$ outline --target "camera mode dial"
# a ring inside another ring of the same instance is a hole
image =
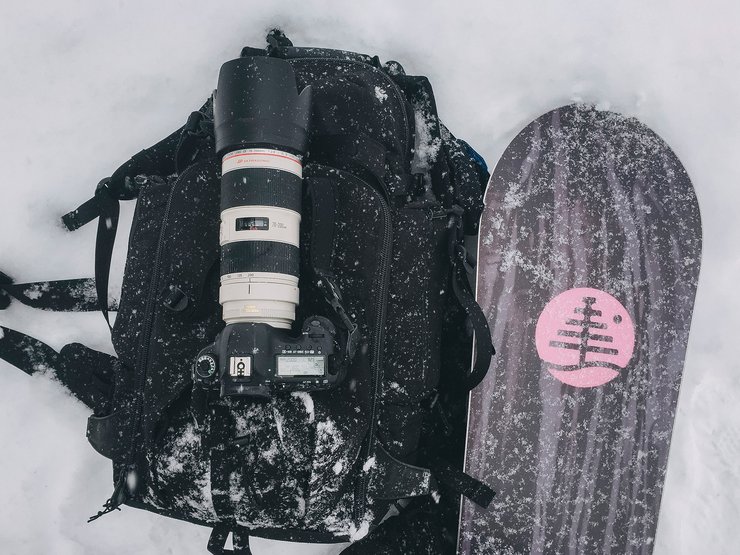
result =
[[[213,380],[216,374],[217,367],[216,360],[210,355],[202,355],[197,359],[194,370],[196,379],[207,382]]]

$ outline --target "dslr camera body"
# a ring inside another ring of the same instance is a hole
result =
[[[311,106],[311,88],[306,86],[299,94],[292,66],[286,60],[256,56],[231,60],[222,66],[214,99],[214,129],[217,153],[222,156],[220,246],[221,254],[219,301],[223,308],[224,328],[211,344],[198,354],[192,370],[194,385],[205,390],[219,389],[221,397],[239,396],[268,397],[278,390],[313,390],[331,388],[344,377],[338,354],[340,346],[336,327],[324,316],[309,316],[296,333],[291,332],[299,299],[300,233],[302,190],[302,160],[306,152]]]

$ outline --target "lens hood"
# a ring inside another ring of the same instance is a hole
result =
[[[250,56],[229,61],[222,65],[219,75],[218,87],[214,94],[214,126],[217,153],[222,154],[233,149],[257,146],[267,146],[304,154],[307,146],[309,121],[311,108],[311,90],[308,86],[298,93],[295,74],[290,63],[285,60],[261,56]]]

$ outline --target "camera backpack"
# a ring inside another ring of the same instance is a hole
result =
[[[487,324],[470,290],[471,257],[465,249],[465,237],[476,236],[487,172],[484,161],[463,141],[455,138],[439,121],[429,80],[405,74],[400,64],[346,51],[295,47],[280,31],[271,31],[266,49],[244,48],[242,56],[272,56],[290,61],[300,88],[311,84],[313,95],[310,140],[304,168],[300,255],[300,303],[296,320],[318,313],[346,331],[353,344],[353,355],[345,379],[325,391],[280,391],[263,401],[248,398],[202,399],[193,394],[192,367],[197,354],[224,327],[219,302],[219,202],[221,166],[214,150],[212,99],[190,115],[185,124],[159,143],[136,154],[98,185],[93,197],[62,218],[69,231],[98,219],[94,278],[17,284],[6,274],[0,274],[0,309],[14,300],[45,310],[101,311],[110,327],[109,312],[118,312],[111,329],[115,357],[73,342],[57,352],[37,339],[1,326],[0,357],[30,374],[47,370],[93,410],[86,429],[90,444],[113,463],[114,491],[97,517],[126,505],[214,528],[208,546],[210,553],[226,553],[226,537],[233,532],[234,553],[249,553],[248,535],[300,542],[354,542],[348,553],[439,553],[453,546],[460,493],[486,506],[493,492],[461,471],[466,393],[485,375],[493,351]],[[137,199],[119,303],[108,299],[109,270],[121,201]],[[398,531],[407,522],[416,529],[417,537]],[[418,522],[428,517],[436,520],[426,529]]]

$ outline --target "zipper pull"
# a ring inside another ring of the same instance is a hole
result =
[[[120,506],[130,497],[129,491],[131,490],[130,486],[130,482],[135,483],[136,475],[132,469],[123,469],[120,473],[115,485],[113,492],[109,499],[103,505],[104,508],[95,515],[91,516],[88,520],[89,523],[115,510],[120,510]]]

